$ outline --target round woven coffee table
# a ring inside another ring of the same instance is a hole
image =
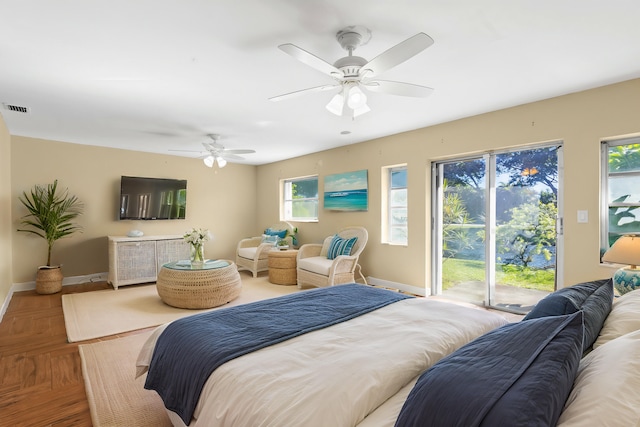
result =
[[[235,264],[228,260],[214,260],[197,265],[181,262],[175,262],[164,264],[158,274],[156,285],[159,296],[165,303],[174,307],[192,309],[210,308],[226,304],[239,296],[241,289],[241,279]]]
[[[297,258],[298,250],[279,250],[275,249],[268,252],[268,268],[269,282],[281,285],[295,285],[297,282]]]

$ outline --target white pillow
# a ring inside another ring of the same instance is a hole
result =
[[[274,245],[277,243],[278,239],[279,239],[277,235],[269,235],[263,234],[261,243],[270,243]]]
[[[321,249],[320,256],[328,257],[327,256],[327,255],[330,245],[332,241],[335,236],[330,236],[324,239],[323,245]]]
[[[640,406],[638,402],[640,394],[640,330],[613,340],[595,349],[581,360],[573,388],[567,400],[563,411],[558,421],[557,427],[573,427],[596,426],[621,427],[636,426],[640,425]]]
[[[593,345],[594,349],[614,339],[633,331],[640,330],[640,290],[635,290],[625,294],[614,300],[611,311],[605,320],[599,336]]]

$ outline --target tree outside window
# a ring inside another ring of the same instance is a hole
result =
[[[602,147],[603,172],[602,187],[603,195],[602,199],[606,204],[603,208],[602,216],[601,255],[621,236],[627,234],[640,234],[640,138],[629,138],[620,140],[603,142]]]
[[[282,211],[284,220],[299,221],[317,221],[318,217],[318,176],[297,178],[283,180],[283,200]]]

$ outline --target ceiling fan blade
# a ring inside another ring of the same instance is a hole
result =
[[[167,151],[176,152],[186,152],[197,153],[201,153],[204,151],[200,150],[184,150],[174,149],[170,149]]]
[[[251,154],[256,152],[255,150],[249,149],[226,149],[222,151],[224,155],[231,154]]]
[[[341,86],[338,84],[333,84],[329,85],[326,85],[309,88],[289,93],[269,98],[269,100],[275,102],[292,98],[309,93],[330,90]]]
[[[244,160],[244,158],[240,156],[234,154],[230,154],[226,152],[218,156],[226,160]]]
[[[360,77],[368,78],[382,73],[402,63],[416,55],[432,45],[434,41],[431,37],[424,33],[419,33],[394,46],[377,56],[362,67],[360,71]]]
[[[369,81],[362,84],[365,88],[373,92],[379,92],[402,96],[415,97],[427,97],[435,90],[432,88],[408,83],[382,80],[376,80],[374,81]]]
[[[327,74],[333,77],[338,78],[342,77],[343,73],[337,68],[331,64],[316,56],[292,44],[288,43],[277,46],[279,49],[293,57],[299,61],[325,74]]]

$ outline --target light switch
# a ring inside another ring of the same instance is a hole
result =
[[[577,222],[580,223],[588,223],[588,211],[586,210],[578,210],[577,213]]]

